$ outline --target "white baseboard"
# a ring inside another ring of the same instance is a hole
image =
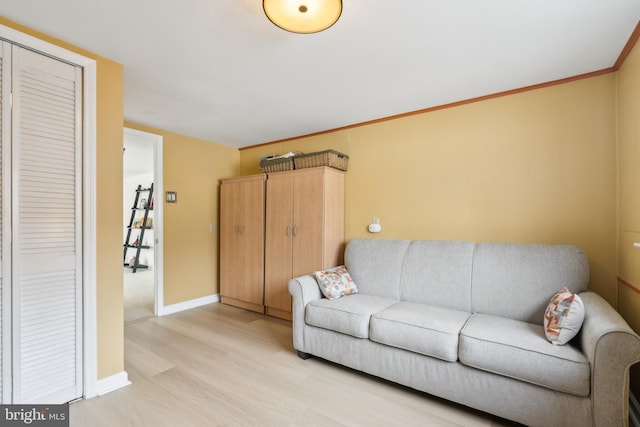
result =
[[[640,404],[631,390],[629,394],[630,400],[629,411],[629,415],[630,421],[629,419],[630,426],[635,427],[640,427]]]
[[[186,301],[158,308],[158,316],[162,316],[171,314],[186,310],[196,308],[205,305],[218,302],[221,300],[219,294],[213,294],[207,296]]]
[[[99,379],[97,382],[97,394],[98,396],[106,394],[116,390],[123,387],[130,385],[131,383],[128,379],[128,375],[126,371],[123,371],[119,373],[103,379]]]

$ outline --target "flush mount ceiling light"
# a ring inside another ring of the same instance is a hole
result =
[[[263,8],[266,15],[271,22],[277,26],[285,30],[296,33],[314,33],[322,31],[333,25],[340,17],[342,10],[342,0],[263,0]]]

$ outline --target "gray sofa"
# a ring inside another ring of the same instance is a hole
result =
[[[501,417],[531,426],[628,426],[628,387],[630,366],[640,360],[640,339],[606,301],[587,289],[589,277],[588,259],[582,250],[572,246],[444,241],[418,241],[375,239],[352,239],[345,248],[345,264],[359,292],[332,300],[324,298],[313,275],[294,278],[287,284],[293,299],[293,343],[302,358],[315,356]],[[545,338],[543,322],[544,311],[551,297],[564,287],[581,296],[585,310],[585,319],[579,334],[566,345],[553,345]]]

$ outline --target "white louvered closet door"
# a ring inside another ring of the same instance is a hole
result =
[[[13,45],[12,58],[11,162],[12,222],[11,272],[12,312],[12,403],[64,403],[82,396],[82,246],[81,132],[82,72],[80,68]]]
[[[0,41],[0,385],[0,403],[11,403],[11,293],[10,286],[11,282],[10,231],[11,222],[10,215],[10,168],[4,166],[10,158],[10,141],[11,135],[10,128],[10,79],[4,76],[10,74],[11,66],[11,44]]]

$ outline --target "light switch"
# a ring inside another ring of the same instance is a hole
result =
[[[166,202],[169,203],[177,203],[177,192],[171,191],[167,191],[166,194]]]

